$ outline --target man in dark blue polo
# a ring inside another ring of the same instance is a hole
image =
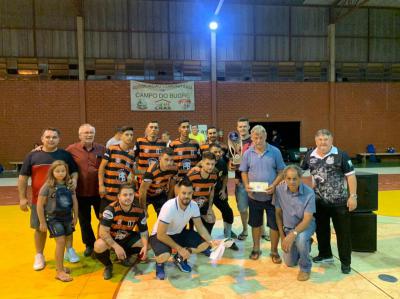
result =
[[[267,133],[263,126],[257,125],[251,131],[251,137],[253,144],[245,153],[239,168],[241,172],[243,183],[248,193],[249,201],[249,219],[248,224],[252,227],[253,249],[250,255],[250,259],[257,260],[261,254],[260,248],[261,228],[263,224],[263,215],[265,210],[267,215],[267,225],[270,229],[271,249],[270,255],[272,259],[273,263],[282,263],[277,248],[279,240],[279,234],[275,218],[275,209],[271,202],[275,187],[279,184],[283,177],[282,172],[285,167],[280,150],[266,142]],[[249,183],[252,183],[262,187],[262,190],[253,190]]]
[[[281,240],[281,247],[284,252],[283,257],[284,261],[287,266],[292,267],[299,264],[300,270],[297,277],[298,281],[305,281],[309,279],[312,265],[310,254],[310,240],[315,231],[315,220],[313,216],[316,210],[315,205],[315,195],[313,190],[305,184],[301,182],[302,171],[297,165],[289,165],[284,169],[283,174],[285,183],[277,186],[275,193],[275,202],[276,220]]]

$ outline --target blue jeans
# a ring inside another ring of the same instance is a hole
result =
[[[310,241],[311,237],[314,233],[316,228],[315,220],[313,219],[306,230],[298,234],[289,252],[283,254],[283,258],[285,263],[288,267],[292,267],[298,264],[302,272],[307,272],[307,273],[311,272],[312,262],[310,256],[310,252],[311,246]],[[285,229],[285,234],[288,234],[293,229]]]

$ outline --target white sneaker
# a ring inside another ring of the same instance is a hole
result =
[[[71,246],[69,249],[68,247],[64,256],[64,259],[70,262],[71,263],[76,263],[80,261],[80,259],[76,252],[75,251]]]
[[[43,254],[39,253],[35,255],[35,259],[34,261],[33,268],[36,272],[37,271],[41,270],[45,268],[45,259]]]

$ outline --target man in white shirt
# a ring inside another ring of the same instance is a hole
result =
[[[164,263],[167,262],[170,257],[172,249],[176,249],[177,253],[174,257],[174,262],[181,271],[187,273],[191,272],[191,267],[187,264],[187,260],[192,253],[199,253],[204,251],[210,246],[214,247],[219,245],[219,241],[213,240],[201,221],[199,208],[196,202],[192,201],[193,189],[193,185],[188,179],[184,178],[178,184],[178,196],[167,201],[162,207],[156,223],[153,228],[152,235],[150,238],[150,243],[156,257],[156,277],[161,280],[165,279]],[[185,229],[191,218],[197,231],[189,230]]]

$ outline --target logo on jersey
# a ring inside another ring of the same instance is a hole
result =
[[[190,170],[191,166],[191,161],[188,159],[186,159],[182,161],[182,169],[187,171]]]
[[[115,161],[117,163],[121,163],[121,159],[120,158],[116,158]]]
[[[311,158],[310,160],[310,164],[315,164],[317,161],[317,159],[315,158]]]
[[[333,156],[329,156],[326,160],[326,163],[330,165],[332,165],[334,162],[334,157]]]
[[[113,219],[113,217],[114,217],[112,212],[108,210],[105,210],[102,215],[103,215],[103,218],[109,220]]]
[[[118,181],[119,179],[120,183],[124,183],[127,182],[127,177],[126,173],[122,170],[119,170],[118,175]]]
[[[201,208],[202,208],[208,200],[206,197],[200,197],[195,199],[196,202],[200,209]]]

